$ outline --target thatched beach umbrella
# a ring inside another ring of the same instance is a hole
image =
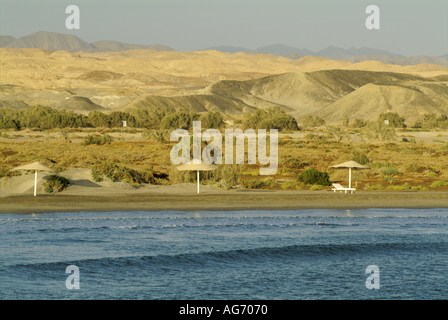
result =
[[[42,164],[39,162],[36,162],[29,164],[11,169],[11,171],[18,170],[35,170],[35,179],[34,196],[36,196],[37,190],[37,179],[38,171],[49,171],[54,173],[58,173],[55,170]]]
[[[349,169],[349,188],[351,188],[351,171],[352,169],[357,170],[370,169],[369,167],[362,165],[354,161],[349,161],[337,165],[331,166],[331,168],[338,169]]]
[[[218,167],[215,165],[199,164],[195,164],[189,163],[191,164],[187,164],[181,165],[177,167],[176,168],[181,171],[197,171],[197,192],[199,195],[199,187],[200,183],[199,176],[199,171],[207,171],[216,170]]]

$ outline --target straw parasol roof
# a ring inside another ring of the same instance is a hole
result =
[[[331,168],[338,169],[349,169],[349,188],[351,188],[351,171],[352,169],[357,170],[370,169],[369,167],[362,165],[354,161],[349,161],[337,165],[331,166]]]
[[[56,173],[57,173],[55,170],[42,164],[39,162],[35,162],[30,164],[29,164],[11,169],[11,171],[18,170],[29,170],[46,171],[50,171]]]
[[[34,192],[34,196],[36,196],[37,192],[37,179],[38,171],[49,171],[54,173],[58,173],[55,170],[42,164],[39,162],[35,162],[30,164],[29,164],[11,169],[10,171],[21,170],[35,170],[35,181]]]
[[[200,183],[199,178],[199,171],[209,171],[214,170],[218,168],[218,166],[214,165],[210,165],[202,163],[201,164],[197,164],[189,163],[191,164],[187,164],[181,165],[177,167],[176,168],[181,171],[197,171],[197,193],[199,194]]]
[[[349,161],[337,165],[331,166],[331,168],[338,169],[347,169],[349,168],[357,170],[367,169],[371,169],[369,167],[362,165],[354,161]]]
[[[215,165],[208,165],[203,163],[199,164],[195,164],[189,163],[191,164],[187,164],[181,165],[177,167],[176,168],[181,171],[208,171],[215,170],[219,167]]]

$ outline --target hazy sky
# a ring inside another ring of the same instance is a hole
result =
[[[12,35],[17,38],[39,31],[49,31],[75,35],[88,42],[94,42],[100,40],[112,40],[135,44],[163,44],[180,51],[187,51],[222,45],[241,46],[252,49],[262,46],[279,43],[295,47],[318,51],[330,45],[346,48],[353,47],[371,47],[405,55],[431,55],[438,56],[448,53],[448,0],[390,0],[384,1],[344,0],[340,1],[330,0],[152,0],[145,1],[131,0],[91,0],[87,1],[73,0],[0,0],[0,35]],[[65,12],[66,6],[75,4],[80,8],[80,30],[68,30],[65,26],[65,21],[68,16]],[[380,10],[380,30],[368,30],[365,25],[365,21],[369,15],[365,13],[367,5],[377,5]]]

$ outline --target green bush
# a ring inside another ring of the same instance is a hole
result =
[[[243,129],[264,129],[268,130],[273,129],[294,131],[299,129],[296,119],[289,115],[285,113],[285,111],[278,107],[273,107],[266,110],[257,109],[252,115],[248,113],[245,115],[245,119],[243,123]]]
[[[289,188],[294,186],[295,184],[295,182],[291,181],[287,181],[281,185],[281,187],[284,191],[285,190]]]
[[[7,109],[0,109],[0,129],[11,129],[18,130],[23,127],[30,128],[48,129],[69,127],[73,128],[90,126],[87,115],[75,114],[73,111],[57,110],[47,106],[37,105],[23,110]]]
[[[170,112],[165,115],[161,121],[160,126],[161,129],[169,130],[180,129],[187,129],[187,130],[193,126],[193,121],[198,120],[199,116],[198,114],[192,111],[188,112],[190,111],[183,109],[173,113]]]
[[[448,119],[447,115],[443,114],[442,113],[439,117],[434,113],[430,113],[432,114],[425,114],[414,123],[414,127],[417,128],[431,129],[435,128],[448,129]]]
[[[281,161],[281,162],[286,168],[297,169],[303,168],[304,166],[308,165],[308,163],[300,161],[300,160],[289,155],[286,155]]]
[[[381,170],[381,172],[384,176],[385,175],[391,176],[401,174],[400,172],[394,169],[389,167],[390,168],[385,168]]]
[[[328,126],[326,129],[328,134],[333,135],[337,138],[338,141],[341,141],[343,137],[349,136],[348,135],[346,131],[342,131],[339,127],[332,126]]]
[[[215,129],[219,129],[223,127],[224,123],[223,118],[220,112],[212,112],[210,111],[205,114],[201,115],[200,119],[201,123],[201,128],[206,129],[210,128]]]
[[[368,121],[361,119],[355,119],[352,125],[352,127],[357,128],[365,127],[368,123]]]
[[[404,123],[404,118],[399,116],[398,113],[386,112],[388,113],[381,113],[378,118],[378,123],[383,124],[384,124],[385,120],[388,120],[389,122],[388,126],[392,127],[393,128],[406,128],[406,126]]]
[[[381,190],[385,188],[381,185],[379,184],[377,185],[373,185],[369,187],[369,190]]]
[[[367,125],[367,130],[366,134],[367,138],[372,139],[379,139],[383,141],[390,140],[394,140],[395,138],[395,132],[392,126],[388,125],[384,125],[386,124],[379,122],[369,122]]]
[[[326,123],[324,119],[318,116],[307,115],[305,116],[304,117],[302,121],[304,127],[311,127],[324,126]]]
[[[298,182],[302,182],[305,184],[316,184],[324,186],[331,186],[331,182],[329,180],[329,176],[328,172],[322,172],[316,169],[312,168],[307,170],[306,170],[299,174],[297,178]]]
[[[429,191],[429,189],[420,185],[418,186],[413,186],[412,185],[411,190],[418,190]]]
[[[21,175],[20,171],[16,170],[12,171],[9,170],[13,168],[13,166],[1,165],[0,163],[0,178],[7,177],[19,176]]]
[[[106,161],[96,165],[92,166],[92,176],[94,180],[98,182],[102,180],[103,176],[107,177],[113,181],[119,180],[133,184],[138,184],[138,180],[133,173],[133,171],[128,168],[124,166],[120,166],[110,161]]]
[[[222,181],[226,184],[230,186],[230,187],[238,185],[240,181],[240,168],[238,165],[234,164],[232,165],[220,165],[216,171],[215,169],[212,173],[212,179],[216,181]]]
[[[448,186],[448,182],[446,181],[438,180],[440,181],[437,181],[431,184],[430,187],[433,188],[434,188],[442,186]]]
[[[107,143],[109,144],[113,142],[113,138],[107,134],[102,136],[96,135],[90,135],[86,136],[81,144],[83,146],[91,145],[92,144],[99,145],[103,145]]]
[[[265,180],[261,180],[253,179],[255,180],[250,180],[242,181],[241,183],[245,188],[252,189],[259,189],[265,186],[273,186],[275,185],[275,181],[272,179]]]
[[[369,163],[369,159],[367,157],[363,152],[359,150],[355,150],[353,153],[352,158],[352,160],[360,164],[365,165]]]
[[[58,192],[60,192],[70,185],[70,181],[64,177],[56,175],[50,175],[48,180],[47,181],[43,183],[44,188],[47,193]]]
[[[324,138],[325,137],[318,134],[308,133],[304,136],[304,139],[309,140],[323,140]]]

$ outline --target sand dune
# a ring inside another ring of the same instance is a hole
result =
[[[9,178],[10,179],[0,179],[0,196],[5,196],[17,194],[34,194],[35,176],[33,172],[32,174],[23,175]],[[48,179],[48,175],[44,172],[39,172],[37,182],[37,193],[41,194],[45,192],[42,184]]]
[[[64,193],[89,194],[100,193],[107,194],[119,190],[136,190],[133,186],[126,182],[116,181],[118,182],[112,182],[106,178],[100,182],[95,182],[92,177],[91,173],[91,169],[83,168],[72,168],[57,174],[70,180],[70,184],[69,188],[63,191]],[[0,197],[15,195],[29,195],[34,194],[35,175],[32,173],[30,174],[24,174],[20,176],[11,177],[8,179],[0,179]],[[43,183],[48,180],[49,174],[43,172],[39,172],[37,182],[37,195],[49,194],[44,191]]]

